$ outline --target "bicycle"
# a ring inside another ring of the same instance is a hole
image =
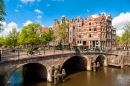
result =
[[[40,50],[39,52],[38,48],[35,48],[32,50],[27,51],[27,55],[29,56],[36,55],[40,55]]]

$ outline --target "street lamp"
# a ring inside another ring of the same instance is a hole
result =
[[[17,49],[18,53],[18,58],[19,60],[20,52],[19,45]]]
[[[1,60],[2,62],[1,57],[2,50],[0,48],[0,62]]]
[[[44,45],[44,56],[45,54],[45,43]]]
[[[71,42],[69,45],[70,51],[71,54]]]
[[[55,43],[53,44],[54,50],[54,55],[55,53]]]
[[[62,53],[64,53],[64,43],[62,43]]]

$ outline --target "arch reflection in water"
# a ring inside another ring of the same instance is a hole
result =
[[[23,81],[23,74],[22,76],[23,72],[23,67],[21,67],[15,71],[10,77],[8,81],[12,82],[11,83],[11,86],[21,86]]]
[[[46,67],[41,64],[37,63],[30,63],[25,65],[24,65],[17,69],[10,77],[8,81],[12,82],[11,83],[11,86],[33,86],[28,84],[31,82],[39,80],[38,81],[41,82],[48,80],[47,79],[47,72]],[[35,82],[37,83],[39,82]]]

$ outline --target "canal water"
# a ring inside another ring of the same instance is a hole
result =
[[[125,66],[124,69],[113,67],[101,67],[101,70],[97,72],[88,71],[82,70],[74,71],[70,71],[72,72],[68,74],[66,78],[66,80],[63,84],[62,82],[56,85],[55,85],[51,83],[46,81],[46,80],[39,78],[30,78],[30,81],[24,82],[23,82],[24,80],[22,74],[22,67],[20,68],[12,74],[12,75],[9,79],[12,83],[11,82],[11,86],[130,86],[130,68],[129,66]]]

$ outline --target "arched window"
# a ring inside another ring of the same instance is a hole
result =
[[[91,22],[88,24],[91,25]]]

